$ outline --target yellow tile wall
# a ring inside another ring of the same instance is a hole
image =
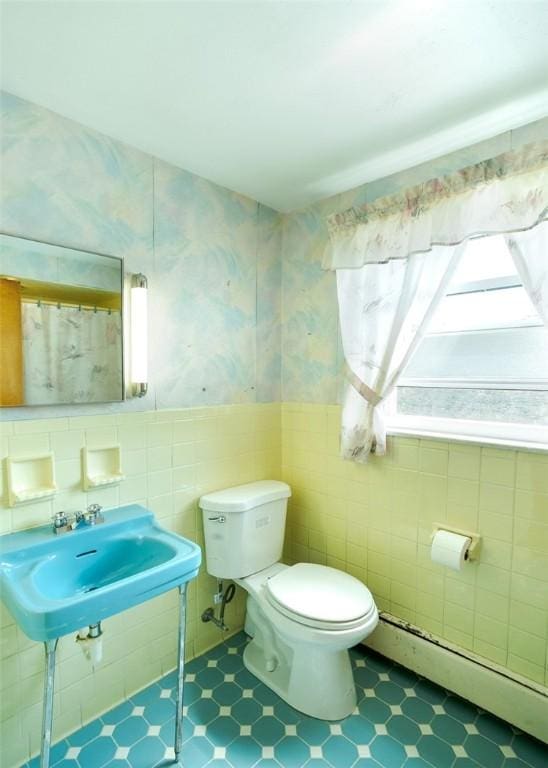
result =
[[[4,487],[0,488],[0,532],[4,533],[47,523],[55,511],[81,509],[95,501],[106,508],[132,502],[144,504],[155,513],[162,525],[203,544],[203,534],[197,500],[203,492],[258,479],[280,477],[280,404],[256,404],[82,417],[6,422],[0,424],[0,457],[50,450],[54,452],[59,493],[51,500],[7,508]],[[95,672],[70,635],[59,642],[54,713],[54,740],[78,727],[175,667],[176,659],[177,627],[177,594],[173,591],[104,621],[104,660]],[[3,605],[0,612],[0,679],[2,768],[18,766],[39,750],[44,659],[42,645],[25,638]],[[80,474],[80,447],[120,443],[125,479],[120,485],[82,492]],[[203,569],[188,590],[187,656],[191,657],[222,640],[221,634],[214,626],[200,622],[201,612],[210,604],[216,583]],[[227,609],[227,621],[234,630],[242,627],[245,603],[243,593]]]
[[[282,407],[282,477],[294,488],[288,516],[287,547],[290,560],[317,562],[345,570],[365,582],[373,593],[379,608],[541,684],[548,686],[548,455],[417,438],[390,438],[387,457],[372,457],[367,466],[343,461],[338,457],[340,407],[286,402]],[[433,522],[444,522],[482,534],[480,562],[467,565],[458,573],[432,563],[428,554]]]
[[[150,507],[165,526],[204,544],[196,500],[204,492],[256,479],[281,477],[292,485],[285,549],[286,560],[318,562],[346,570],[367,583],[380,608],[541,684],[547,684],[548,588],[548,456],[540,454],[412,438],[389,439],[389,456],[372,458],[366,466],[341,461],[338,455],[339,406],[287,403],[218,407],[1,423],[0,454],[54,450],[59,493],[50,501],[7,509],[1,487],[0,529],[3,533],[45,523],[56,510],[81,508],[95,500],[107,507],[136,501]],[[54,738],[75,729],[174,667],[176,647],[176,594],[170,593],[104,621],[104,661],[94,673],[70,635],[59,643]],[[38,750],[41,716],[43,654],[41,645],[27,640],[3,607],[0,613],[0,679],[2,767],[17,766]],[[434,520],[480,531],[483,540],[480,561],[457,574],[433,564],[429,558],[429,538]],[[80,447],[120,442],[126,479],[118,486],[82,493],[80,486]],[[202,571],[189,590],[188,657],[222,640],[219,631],[199,620],[202,610],[210,604],[215,582]],[[242,626],[245,599],[241,593],[228,610],[234,630]]]

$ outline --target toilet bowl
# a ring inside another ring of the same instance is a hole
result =
[[[231,578],[248,592],[245,631],[252,638],[244,652],[244,665],[257,677],[297,710],[321,719],[337,720],[348,716],[356,707],[356,695],[348,649],[370,634],[378,623],[378,612],[370,591],[359,580],[334,568],[306,563],[289,566],[280,562],[289,485],[276,481],[261,481],[202,496],[199,503],[203,509],[207,571],[218,578]]]
[[[357,579],[334,569],[318,565],[300,564],[291,567],[278,563],[249,577],[235,580],[248,592],[245,630],[253,639],[244,650],[244,663],[248,669],[296,709],[314,717],[329,720],[343,719],[356,707],[356,695],[348,649],[368,636],[378,623],[378,613],[370,592]],[[330,601],[339,591],[338,598],[344,602],[344,611],[340,610],[340,603]],[[321,601],[323,593],[327,599]]]

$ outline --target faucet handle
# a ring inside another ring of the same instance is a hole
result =
[[[86,523],[92,525],[103,522],[104,518],[102,514],[102,506],[96,503],[93,503],[88,506],[85,513],[83,513],[83,517]]]
[[[53,529],[56,534],[67,532],[73,530],[78,523],[78,515],[74,513],[63,511],[59,511],[52,516],[53,525]]]
[[[54,525],[54,529],[62,528],[68,525],[68,519],[66,511],[58,511],[52,516],[52,520]]]

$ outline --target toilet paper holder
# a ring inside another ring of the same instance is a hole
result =
[[[461,535],[470,538],[471,542],[467,550],[466,561],[475,560],[479,558],[480,542],[481,544],[481,537],[479,533],[458,528],[446,523],[434,523],[433,524],[433,530],[430,539],[431,544],[438,530],[442,530]]]

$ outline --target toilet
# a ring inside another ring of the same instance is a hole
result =
[[[243,658],[246,668],[294,708],[308,715],[325,720],[339,720],[349,715],[355,708],[357,699],[348,649],[368,636],[378,624],[378,611],[370,591],[357,579],[339,570],[326,566],[304,563],[288,566],[280,562],[284,536],[287,502],[292,492],[288,484],[278,481],[258,481],[203,495],[199,502],[203,515],[207,572],[219,579],[231,579],[248,592],[245,631],[252,638],[246,647]]]

